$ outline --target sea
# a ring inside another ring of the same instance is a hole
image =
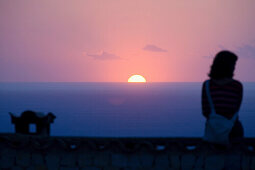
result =
[[[199,137],[203,136],[205,121],[201,109],[201,90],[202,82],[139,83],[76,83],[0,83],[0,133],[14,133],[14,128],[9,113],[20,115],[23,111],[28,110],[42,112],[46,114],[51,112],[57,117],[51,125],[51,136],[70,136],[103,137]],[[255,82],[243,82],[244,90],[243,99],[239,114],[239,118],[243,124],[246,137],[255,137]]]

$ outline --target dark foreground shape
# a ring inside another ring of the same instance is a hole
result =
[[[40,112],[29,111],[25,111],[20,115],[22,116],[16,116],[12,113],[10,113],[12,123],[15,124],[15,131],[16,133],[25,134],[29,134],[49,136],[50,134],[50,123],[54,123],[53,122],[56,117],[56,116],[51,113],[49,113],[46,115]],[[28,126],[32,124],[35,124],[36,126],[36,130],[35,132],[31,132]]]
[[[9,169],[13,168],[20,169],[52,169],[109,170],[126,170],[130,169],[149,170],[155,169],[160,170],[168,169],[185,170],[199,169],[200,170],[219,170],[224,168],[233,170],[237,169],[250,170],[255,170],[255,138],[246,138],[242,144],[234,144],[229,150],[218,150],[205,143],[199,138],[97,138],[75,137],[48,137],[29,135],[7,134],[0,134],[0,169]]]

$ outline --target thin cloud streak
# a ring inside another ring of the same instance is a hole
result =
[[[103,51],[102,53],[98,54],[91,54],[85,53],[87,57],[88,56],[89,56],[96,60],[118,60],[122,58],[114,54]]]
[[[223,50],[231,51],[237,54],[238,57],[243,58],[255,59],[255,45],[251,44],[245,44],[241,45],[235,48],[227,48],[221,45],[220,44],[219,49],[219,50],[215,52],[217,53],[210,55],[206,55],[202,57],[206,58],[214,58],[216,54],[220,51],[225,51]]]
[[[255,59],[255,47],[254,45],[250,45],[246,44],[244,45],[243,45],[237,48],[237,54],[241,57],[246,58],[250,58]]]
[[[166,52],[168,51],[157,46],[152,44],[149,44],[147,45],[142,49],[146,51],[159,52]]]

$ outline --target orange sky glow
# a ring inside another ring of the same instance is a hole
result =
[[[220,50],[226,49],[235,52],[239,56],[236,73],[236,78],[242,81],[255,81],[254,73],[255,57],[255,24],[254,19],[255,1],[249,0],[205,0],[189,1],[167,0],[139,0],[135,1],[97,0],[77,0],[73,1],[57,0],[34,1],[30,0],[20,0],[18,1],[0,1],[0,82],[6,81],[63,82],[126,82],[131,75],[138,74],[146,77],[148,82],[184,82],[203,81],[207,77],[213,57]]]

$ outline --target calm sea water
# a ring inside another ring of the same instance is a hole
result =
[[[0,132],[14,132],[14,127],[11,122],[8,112],[19,114],[25,110],[33,110],[47,113],[52,111],[57,117],[51,127],[51,135],[60,136],[66,135],[71,136],[115,136],[122,137],[126,136],[155,137],[199,137],[203,135],[204,126],[205,120],[201,112],[201,83],[151,83],[141,84],[119,83],[0,83]],[[245,131],[245,136],[250,137],[255,137],[255,83],[244,83],[244,97],[240,112],[240,120],[242,121]]]

